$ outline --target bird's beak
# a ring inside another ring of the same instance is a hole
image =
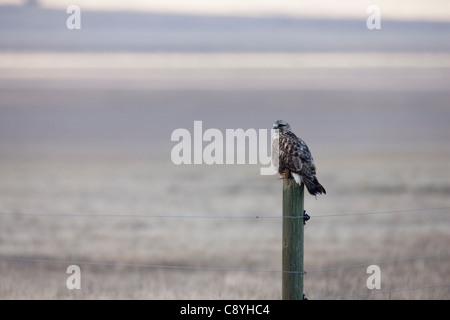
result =
[[[273,129],[278,129],[278,124],[273,124]]]

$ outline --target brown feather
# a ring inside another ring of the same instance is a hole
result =
[[[305,185],[309,193],[313,195],[326,194],[326,190],[324,188],[318,181],[316,177],[316,167],[311,153],[305,142],[290,131],[290,127],[288,125],[286,130],[279,130],[279,138],[278,145],[273,144],[274,157],[278,157],[278,170],[281,176],[288,178],[292,177],[292,173],[295,173],[301,176],[302,181]]]

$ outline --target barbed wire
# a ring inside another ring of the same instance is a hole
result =
[[[164,265],[122,263],[86,261],[79,261],[15,257],[0,257],[0,261],[7,262],[38,263],[47,263],[71,265],[83,265],[104,266],[167,269],[201,271],[241,272],[262,273],[273,273],[310,274],[338,270],[342,270],[367,266],[410,261],[435,258],[448,257],[450,253],[443,253],[439,254],[427,255],[395,259],[383,260],[375,262],[355,264],[302,271],[271,270],[263,269],[236,268],[214,267],[190,266]],[[42,213],[0,213],[0,216],[7,217],[66,217],[109,218],[161,218],[184,219],[285,219],[289,218],[296,219],[301,219],[306,216],[217,216],[193,215],[159,215],[137,214],[80,214],[76,213],[72,214]],[[423,211],[445,213],[450,207],[435,207],[431,208],[420,208],[396,210],[368,212],[344,213],[337,213],[316,215],[312,215],[313,218],[342,217],[392,214],[412,212],[418,213]],[[450,284],[444,284],[402,289],[398,289],[345,296],[323,297],[318,299],[340,299],[362,297],[367,297],[376,294],[389,294],[398,292],[418,290],[450,286]]]
[[[122,263],[108,262],[79,261],[67,260],[49,259],[31,258],[9,257],[0,257],[0,261],[9,262],[39,263],[43,263],[75,265],[93,265],[102,266],[125,267],[147,268],[166,269],[196,270],[201,271],[236,271],[262,273],[278,273],[301,274],[309,274],[341,269],[345,269],[384,264],[401,262],[442,257],[446,257],[450,256],[450,252],[440,254],[393,259],[374,262],[348,265],[336,267],[319,269],[308,270],[303,272],[297,271],[275,270],[263,270],[259,269],[237,268],[212,267],[190,266],[165,265],[143,264]]]
[[[42,259],[34,258],[1,257],[0,257],[0,261],[9,262],[39,263],[59,264],[72,265],[88,265],[101,266],[124,267],[149,268],[160,269],[175,269],[186,270],[209,271],[240,271],[244,272],[265,273],[278,273],[303,274],[306,272],[293,271],[271,270],[250,269],[246,268],[235,268],[213,267],[203,267],[187,266],[165,265],[141,264],[122,263],[104,262],[75,261],[67,260]]]
[[[284,216],[280,215],[274,216],[266,216],[262,215],[250,216],[247,215],[243,216],[234,216],[226,215],[228,216],[219,215],[221,216],[198,215],[161,215],[139,214],[105,214],[71,213],[67,214],[51,213],[16,213],[0,212],[0,216],[21,217],[65,217],[69,218],[74,217],[101,218],[158,218],[181,219],[301,219],[307,217],[303,215],[299,216]],[[344,217],[353,216],[378,215],[412,212],[434,211],[441,213],[445,210],[449,210],[450,207],[435,207],[431,208],[420,208],[369,212],[343,213],[325,214],[317,215],[313,214],[310,218]]]
[[[37,259],[32,258],[0,257],[0,261],[9,262],[36,263],[49,263],[54,264],[77,265],[105,266],[122,267],[149,268],[170,269],[206,271],[237,271],[263,273],[300,273],[300,272],[273,270],[263,270],[240,268],[203,267],[183,266],[158,265],[144,264],[117,263],[103,262],[74,261],[70,260]],[[341,299],[370,297],[371,296],[419,290],[450,287],[450,284],[444,284],[440,285],[429,285],[425,286],[399,289],[393,289],[382,291],[374,291],[369,293],[365,293],[339,296],[328,296],[316,298],[318,300],[334,300]],[[381,261],[373,264],[391,263],[396,262],[439,257],[448,256],[450,255],[449,253],[435,255],[412,257]],[[371,264],[357,264],[359,265],[340,266],[342,267],[312,270],[304,273],[320,272],[330,270],[351,268],[369,265]]]

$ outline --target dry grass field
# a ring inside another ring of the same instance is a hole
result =
[[[262,270],[281,270],[281,219],[232,219],[168,218],[132,217],[132,215],[241,216],[280,216],[281,183],[274,177],[259,177],[257,168],[244,166],[213,167],[199,166],[183,168],[160,162],[104,161],[2,161],[0,168],[2,212],[42,214],[88,214],[95,217],[1,216],[0,256],[70,261]],[[381,165],[378,158],[368,153],[346,162],[344,157],[323,157],[319,160],[322,180],[328,185],[328,195],[319,199],[307,198],[306,207],[312,218],[306,225],[305,254],[306,271],[388,260],[448,253],[449,233],[449,210],[422,211],[360,216],[313,217],[317,215],[449,206],[449,173],[448,153],[436,153],[408,158],[405,154],[383,153],[383,161],[392,165]],[[65,286],[67,263],[33,263],[0,261],[1,273],[0,298],[5,299],[237,299],[280,299],[282,274],[244,271],[189,270],[120,266],[82,265],[82,289],[70,291]],[[450,256],[381,264],[383,291],[447,284],[450,280],[448,272]],[[305,275],[305,291],[310,299],[368,294],[366,266],[354,268],[315,272]],[[376,295],[368,298],[383,299],[448,299],[450,289],[446,287]],[[423,166],[431,157],[433,165]],[[342,164],[338,171],[334,170],[336,163]],[[428,168],[420,173],[417,168]]]
[[[327,91],[326,96],[317,91],[281,91],[268,85],[267,92],[236,91],[237,81],[225,71],[218,72],[211,85],[228,85],[233,94],[226,90],[149,91],[131,90],[112,92],[100,87],[104,83],[115,85],[110,79],[92,81],[90,88],[56,89],[53,80],[4,82],[5,105],[1,108],[2,158],[0,165],[0,207],[0,257],[51,260],[47,262],[0,261],[0,298],[8,299],[279,299],[281,295],[281,273],[256,271],[279,271],[281,267],[281,219],[253,217],[279,217],[281,213],[281,182],[274,176],[260,176],[258,165],[174,165],[170,160],[170,132],[178,127],[191,128],[194,119],[202,119],[207,127],[233,127],[270,127],[271,120],[281,117],[290,118],[294,130],[310,144],[318,166],[320,180],[327,187],[328,195],[316,199],[307,195],[306,207],[312,218],[306,226],[305,262],[306,266],[305,291],[310,299],[341,297],[369,299],[449,299],[449,287],[424,288],[449,284],[449,256],[381,264],[383,294],[368,296],[366,266],[317,272],[321,269],[449,253],[449,209],[354,216],[322,217],[329,214],[359,213],[424,208],[450,207],[450,153],[447,143],[449,114],[447,92],[369,91]],[[66,286],[68,263],[80,263],[82,274],[82,289],[70,291]],[[333,70],[309,72],[317,82],[337,76]],[[348,88],[362,77],[357,70],[346,70]],[[146,268],[131,265],[151,265],[192,267],[197,269]],[[424,70],[435,77],[424,86],[440,83],[445,74]],[[300,100],[314,108],[291,106]],[[433,103],[429,109],[419,105],[429,98]],[[169,216],[199,216],[212,218],[174,218]],[[409,71],[384,71],[399,76]],[[154,104],[164,104],[167,109],[152,108]],[[120,106],[130,98],[134,105]],[[58,86],[67,86],[71,79],[60,82]],[[202,268],[247,270],[206,270]],[[114,265],[88,265],[93,262]],[[217,114],[208,107],[216,105]],[[368,106],[358,106],[368,99]],[[274,109],[275,100],[282,105]],[[249,219],[232,219],[244,216]],[[421,289],[395,292],[413,288]]]
[[[19,262],[0,260],[0,299],[279,299],[281,295],[281,272],[252,272],[260,270],[281,271],[281,219],[251,217],[279,217],[281,213],[281,183],[276,176],[260,176],[258,165],[175,165],[170,161],[171,131],[179,127],[192,128],[193,120],[203,119],[205,127],[232,128],[269,128],[274,118],[291,119],[292,128],[310,144],[319,170],[319,178],[329,193],[317,199],[307,196],[305,206],[312,218],[306,226],[305,269],[312,271],[328,268],[448,253],[450,209],[356,216],[314,217],[330,214],[357,213],[450,206],[450,169],[448,92],[442,91],[337,91],[279,90],[276,83],[264,92],[234,89],[240,84],[227,71],[217,72],[210,86],[228,85],[230,90],[182,90],[144,91],[140,89],[108,90],[100,85],[116,85],[111,79],[91,81],[91,87],[70,89],[71,80],[26,80],[3,82],[1,117],[0,206],[0,216],[0,258],[56,260],[56,262]],[[366,266],[309,273],[305,279],[305,291],[310,299],[341,297],[355,299],[449,299],[450,287],[422,288],[450,284],[448,256],[380,264],[382,293],[368,296]],[[82,290],[68,290],[66,268],[71,262],[80,264],[82,272]],[[334,70],[308,72],[318,85],[337,76]],[[423,87],[439,85],[446,73],[426,71],[433,76]],[[362,77],[358,70],[345,70],[348,88]],[[199,269],[174,269],[127,266],[123,264],[194,267]],[[385,73],[402,77],[410,72],[394,70]],[[183,215],[227,218],[166,218]],[[251,271],[204,270],[203,268],[246,269]],[[82,262],[110,263],[119,265],[89,265]],[[432,101],[430,108],[422,108],[423,101]],[[246,78],[259,78],[249,71]],[[305,107],[294,107],[300,100]],[[250,219],[232,219],[243,215]],[[368,77],[379,74],[375,69]],[[422,289],[394,292],[412,288]]]
[[[274,120],[285,119],[310,148],[327,194],[317,198],[307,195],[304,206],[311,217],[305,228],[305,293],[309,299],[450,299],[450,110],[449,25],[439,12],[414,20],[417,12],[406,11],[407,17],[383,15],[383,30],[367,31],[365,19],[328,19],[328,15],[303,19],[275,17],[211,16],[160,13],[83,11],[83,30],[70,33],[65,26],[65,13],[47,7],[0,7],[0,251],[0,299],[281,299],[282,182],[275,176],[261,176],[259,165],[174,165],[170,159],[173,129],[184,128],[192,131],[194,120],[203,120],[203,129],[270,129]],[[381,290],[367,290],[367,264],[378,264],[381,269]],[[68,265],[81,266],[81,290],[69,290],[66,285]]]

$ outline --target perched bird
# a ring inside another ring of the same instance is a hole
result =
[[[309,149],[305,142],[299,138],[292,132],[289,124],[283,120],[277,120],[273,125],[275,132],[274,139],[272,145],[272,158],[273,163],[278,164],[278,170],[281,179],[292,178],[300,185],[302,181],[310,194],[315,196],[323,194],[326,194],[326,191],[316,178],[316,167],[313,158]]]

